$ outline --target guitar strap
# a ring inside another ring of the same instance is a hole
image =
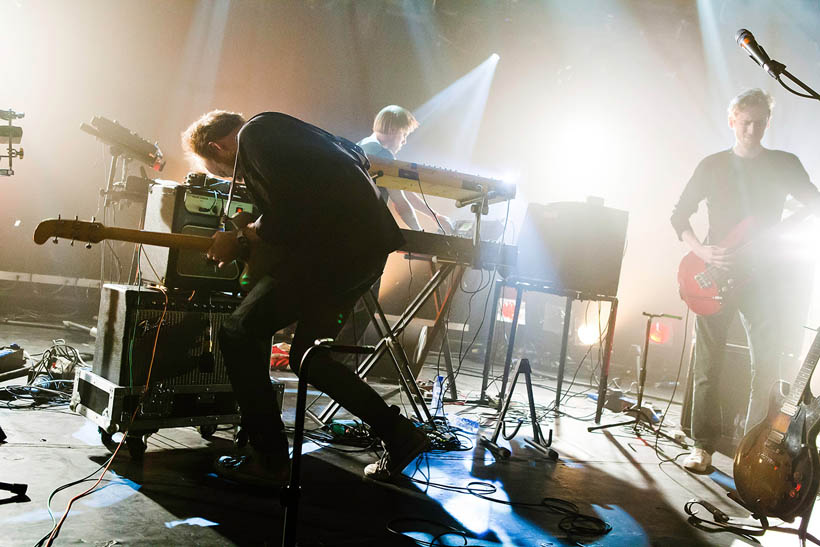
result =
[[[229,194],[228,199],[222,213],[221,223],[223,232],[228,221],[228,215],[233,197],[237,176],[239,142],[241,131],[237,134],[237,151],[231,183],[229,189]]]

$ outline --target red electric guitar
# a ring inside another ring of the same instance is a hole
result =
[[[736,225],[718,245],[735,251],[736,264],[729,269],[719,268],[705,262],[693,252],[689,252],[681,261],[678,271],[679,294],[690,310],[699,315],[712,315],[718,312],[726,301],[731,298],[733,292],[747,283],[754,275],[756,271],[771,264],[759,258],[775,245],[773,238],[809,216],[810,210],[806,207],[773,226],[760,231],[754,218],[750,217]]]

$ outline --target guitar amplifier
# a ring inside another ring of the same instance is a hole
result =
[[[602,206],[603,202],[591,198],[586,202],[557,202],[544,205],[532,203],[528,206],[518,243],[519,252],[518,256],[517,277],[548,284],[556,288],[571,290],[594,295],[616,296],[625,246],[628,218],[628,212]]]
[[[228,196],[228,183],[199,174],[190,174],[188,180],[199,184],[180,184],[170,181],[155,181],[149,192],[145,208],[144,230],[195,235],[210,237],[219,227]],[[162,284],[170,288],[203,289],[230,292],[235,292],[241,271],[236,261],[221,268],[206,260],[202,252],[145,245],[140,256],[140,269],[142,280]],[[253,213],[253,207],[243,186],[237,186],[228,216],[244,211]]]
[[[132,431],[154,431],[161,428],[195,425],[239,424],[239,412],[217,339],[218,328],[241,301],[237,298],[218,293],[189,299],[190,293],[169,293],[167,307],[162,291],[137,286],[105,284],[103,288],[99,311],[94,361],[91,370],[78,370],[70,408],[94,422],[103,430],[111,433],[128,429]],[[284,384],[272,382],[280,409],[283,402]],[[145,386],[150,370],[150,381],[146,392]],[[131,416],[136,412],[136,420],[131,425]]]
[[[163,316],[165,297],[161,291],[137,286],[105,284],[102,292],[98,317],[97,336],[92,372],[118,385],[131,386],[145,385],[150,367],[151,382],[167,385],[202,385],[229,384],[217,338],[218,329],[224,320],[241,303],[238,298],[216,293],[190,298],[190,293],[169,292],[167,308]]]

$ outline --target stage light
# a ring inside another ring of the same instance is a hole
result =
[[[497,62],[500,58],[500,57],[497,53],[493,53],[490,57],[489,59],[492,61],[496,61]]]
[[[600,332],[596,325],[592,324],[584,323],[577,329],[577,336],[582,345],[592,345],[598,343],[600,339]]]
[[[652,323],[649,336],[651,341],[660,344],[664,344],[670,339],[671,333],[671,327],[667,324],[657,321]]]
[[[421,125],[411,136],[399,155],[399,159],[410,161],[419,161],[465,172],[474,172],[473,163],[473,154],[498,60],[498,55],[494,53],[477,66],[413,111]]]

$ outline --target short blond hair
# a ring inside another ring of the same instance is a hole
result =
[[[409,133],[416,129],[420,124],[410,111],[398,105],[389,105],[380,110],[376,116],[373,123],[373,131],[384,134],[393,134],[402,131]]]
[[[203,115],[189,126],[181,135],[183,149],[187,152],[206,159],[213,159],[207,143],[217,141],[229,134],[235,129],[245,124],[245,119],[242,114],[223,110],[214,110]]]
[[[758,106],[767,108],[770,117],[775,104],[774,98],[768,93],[759,88],[754,88],[745,91],[739,94],[730,101],[728,108],[728,113],[729,117],[734,117],[738,111]]]

